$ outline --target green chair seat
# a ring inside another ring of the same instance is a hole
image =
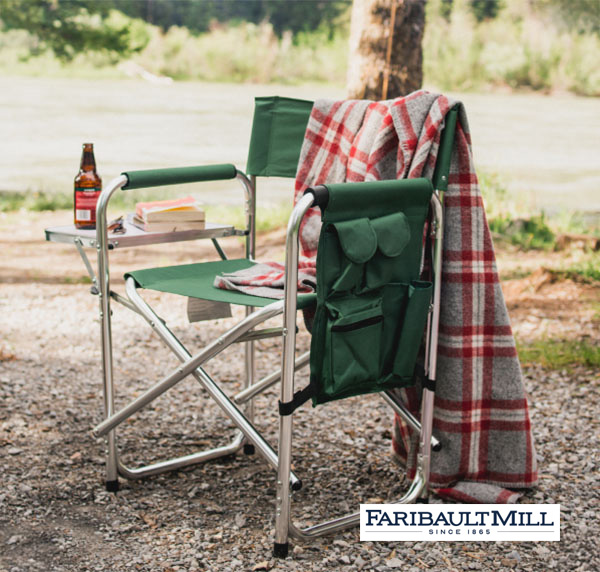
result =
[[[215,288],[213,284],[216,276],[224,272],[228,273],[252,267],[255,263],[247,259],[226,260],[146,269],[125,273],[125,278],[132,277],[140,288],[175,294],[212,301],[246,306],[263,307],[277,301],[272,298],[259,297],[236,291],[232,291]],[[298,298],[298,309],[302,309],[310,306],[316,302],[316,294],[300,294]]]

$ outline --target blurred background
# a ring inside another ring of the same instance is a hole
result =
[[[350,41],[352,25],[367,25],[358,8],[383,14],[370,33],[381,39],[381,51],[393,37],[394,46],[418,30],[407,49],[418,56],[405,89],[421,87],[450,94],[465,103],[471,126],[475,159],[493,231],[510,232],[514,220],[533,221],[534,229],[597,233],[600,204],[600,6],[599,0],[405,0],[397,2],[396,28],[389,22],[394,2],[385,0],[326,1],[304,0],[0,0],[0,117],[3,136],[0,141],[0,211],[70,209],[72,202],[72,181],[78,169],[82,141],[94,142],[98,169],[105,183],[123,170],[223,162],[245,167],[254,96],[274,94],[310,99],[345,97],[358,54]],[[261,200],[269,211],[265,225],[280,224],[288,214],[291,195],[290,181],[269,181],[261,187]],[[192,192],[208,203],[241,201],[238,187],[219,184],[194,186]],[[117,199],[116,209],[130,208],[134,201],[182,192],[157,190]],[[374,99],[372,91],[359,92]],[[513,230],[523,232],[523,222]]]

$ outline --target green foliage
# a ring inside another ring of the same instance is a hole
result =
[[[4,0],[0,6],[0,19],[7,30],[20,29],[27,30],[37,41],[31,52],[39,53],[45,49],[51,49],[58,58],[69,61],[78,53],[90,51],[107,51],[117,54],[128,54],[137,47],[131,45],[128,25],[121,18],[121,25],[110,19],[110,2],[97,2],[93,0]]]
[[[571,366],[584,366],[592,368],[596,368],[600,367],[600,348],[597,344],[591,343],[586,340],[561,341],[552,339],[545,339],[529,343],[520,343],[517,339],[517,348],[520,360],[525,364],[530,364],[535,363],[551,369],[560,369]]]
[[[439,12],[440,16],[446,20],[446,21],[450,21],[452,10],[453,4],[453,0],[440,0]]]
[[[350,3],[344,0],[329,2],[322,0],[225,1],[219,0],[0,0],[0,15],[4,29],[0,34],[0,66],[4,73],[107,77],[120,77],[113,64],[124,55],[131,55],[138,64],[152,72],[180,79],[291,83],[319,81],[342,85],[346,78]],[[560,90],[589,96],[600,95],[600,35],[592,31],[599,30],[599,0],[573,0],[571,17],[587,25],[572,24],[563,14],[571,4],[565,0],[496,0],[492,2],[464,0],[428,0],[424,50],[425,83],[443,91],[479,90],[497,86],[545,91]],[[64,58],[60,61],[43,50],[50,46]],[[472,12],[477,4],[483,12],[480,23]],[[489,17],[491,6],[498,10],[496,17]]]
[[[235,26],[217,26],[208,34],[194,36],[185,28],[172,27],[164,34],[154,27],[152,38],[144,52],[134,58],[138,64],[155,74],[165,75],[178,79],[194,79],[208,81],[239,81],[291,83],[306,81],[323,81],[342,84],[345,79],[347,38],[339,34],[330,37],[326,27],[310,32],[299,32],[294,38],[289,31],[279,38],[270,22],[264,22],[258,25],[246,22]]]
[[[530,4],[517,0],[505,0],[499,6],[497,17],[478,22],[464,2],[454,2],[449,21],[441,0],[430,0],[427,5],[427,23],[424,40],[424,69],[425,83],[435,85],[438,89],[459,91],[480,89],[486,86],[507,85],[513,88],[526,88],[543,91],[566,90],[583,95],[600,95],[600,38],[597,34],[585,33],[565,26],[559,11],[546,8],[553,2]]]
[[[119,0],[111,0],[115,8],[132,17],[139,18],[160,27],[164,32],[173,26],[184,27],[195,33],[208,31],[217,22],[248,22],[256,24],[266,21],[271,23],[276,34],[280,36],[286,31],[297,32],[315,30],[325,26],[331,35],[337,26],[339,18],[350,9],[351,0],[254,0],[234,1],[212,0]]]
[[[72,208],[73,202],[72,194],[60,193],[30,192],[23,193],[21,192],[0,192],[0,212],[9,212],[21,209],[36,211],[51,211]]]
[[[596,252],[588,255],[582,259],[565,267],[557,272],[561,277],[571,279],[576,281],[592,283],[590,282],[600,282],[600,253]]]
[[[500,0],[469,0],[470,9],[477,21],[481,22],[487,19],[493,19],[497,17],[501,7],[501,3]]]
[[[589,32],[600,33],[600,2],[597,0],[537,0],[536,5],[554,17],[554,19],[559,20],[570,29],[579,32]]]
[[[524,250],[547,250],[552,248],[555,243],[555,235],[546,222],[543,212],[541,215],[532,216],[529,218],[519,218],[515,219],[500,216],[489,220],[489,226],[491,231],[499,236]]]
[[[574,234],[600,237],[600,229],[597,224],[597,217],[593,214],[576,211],[561,211],[554,213],[549,217],[544,213],[536,214],[527,203],[524,194],[509,193],[499,174],[479,170],[478,176],[488,223],[496,241],[514,245],[524,250],[549,250],[557,247],[556,240],[560,234]],[[584,261],[568,270],[583,276],[594,276],[593,267],[600,268],[600,261],[597,254],[594,262]]]

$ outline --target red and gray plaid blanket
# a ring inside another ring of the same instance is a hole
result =
[[[520,494],[507,490],[533,487],[537,481],[536,458],[522,376],[506,307],[500,286],[492,243],[472,159],[470,134],[463,106],[443,96],[420,91],[403,98],[381,102],[357,101],[317,101],[311,113],[299,164],[295,188],[296,201],[307,187],[330,182],[353,182],[399,178],[432,177],[445,115],[455,104],[460,106],[447,193],[444,198],[445,214],[441,314],[434,424],[434,433],[442,443],[442,451],[432,454],[431,487],[441,496],[464,502],[500,503],[515,502]],[[320,227],[320,212],[312,208],[301,225],[302,269],[312,277]],[[397,417],[394,424],[393,450],[397,458],[406,466],[411,479],[416,465],[417,435]],[[222,286],[251,291],[259,285],[263,296],[270,280],[263,271],[258,285],[246,271]],[[419,388],[410,388],[401,392],[407,405],[416,414],[419,407]],[[281,280],[280,266],[271,275]]]

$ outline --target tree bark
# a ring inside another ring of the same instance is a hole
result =
[[[349,69],[347,87],[348,97],[354,99],[389,99],[405,95],[420,88],[422,84],[422,42],[425,25],[425,0],[354,0],[352,10]]]

